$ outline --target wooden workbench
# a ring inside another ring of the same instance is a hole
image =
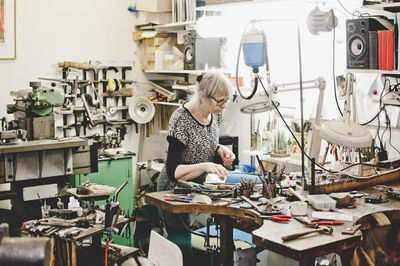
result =
[[[104,252],[101,245],[101,239],[103,235],[104,229],[104,224],[95,224],[87,228],[79,228],[80,232],[78,235],[69,238],[65,237],[60,237],[56,235],[53,235],[54,243],[54,247],[56,251],[55,257],[56,265],[65,266],[72,266],[83,265],[82,263],[78,264],[77,246],[78,242],[91,237],[90,254],[96,254],[96,257],[90,257],[91,265],[96,265],[104,263]],[[129,221],[129,219],[122,216],[120,216],[114,227],[118,227]],[[56,219],[60,225],[61,219]],[[80,218],[78,218],[68,221],[75,221]],[[41,219],[44,220],[50,220],[48,219]],[[45,225],[47,223],[41,223]],[[68,226],[67,228],[72,226]]]
[[[234,249],[232,237],[233,224],[235,220],[252,224],[250,232],[253,236],[253,243],[262,248],[267,249],[299,261],[300,265],[311,265],[315,257],[337,252],[341,256],[344,266],[348,263],[352,256],[353,249],[361,243],[361,232],[357,231],[354,235],[341,234],[357,220],[360,216],[360,211],[366,214],[378,211],[392,209],[400,209],[400,202],[391,200],[386,203],[376,205],[366,204],[358,209],[353,209],[354,216],[353,222],[347,222],[343,225],[333,226],[334,231],[332,235],[319,234],[318,236],[312,235],[306,236],[290,241],[283,242],[281,238],[283,236],[310,230],[310,229],[294,219],[287,223],[279,223],[268,220],[261,220],[256,211],[238,208],[238,204],[232,204],[228,206],[221,206],[221,201],[215,201],[211,204],[201,204],[164,201],[164,199],[171,196],[172,191],[164,191],[160,192],[149,193],[145,195],[146,202],[159,208],[174,213],[209,213],[218,215],[221,219],[221,260],[221,264],[226,265],[233,265],[233,251]],[[278,203],[282,207],[287,206],[291,203],[286,202]],[[372,193],[380,193],[371,189],[365,192]],[[347,213],[353,214],[349,208]],[[311,206],[309,211],[312,211]]]
[[[218,215],[220,221],[221,239],[221,264],[226,265],[233,265],[233,252],[234,248],[233,239],[233,222],[235,218],[248,222],[262,225],[262,220],[254,210],[245,209],[241,209],[237,207],[221,206],[225,202],[221,201],[216,201],[211,204],[188,203],[164,201],[164,199],[171,196],[172,191],[163,191],[159,192],[147,193],[144,198],[148,204],[155,206],[161,209],[166,210],[172,213],[208,213]]]

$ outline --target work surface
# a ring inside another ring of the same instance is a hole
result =
[[[337,209],[341,212],[353,215],[353,222],[348,221],[343,225],[333,226],[333,232],[330,236],[321,233],[317,235],[313,234],[305,236],[289,241],[282,241],[282,236],[298,233],[311,230],[311,229],[293,218],[289,223],[283,223],[261,219],[256,211],[248,209],[243,209],[239,208],[238,204],[231,204],[227,206],[221,206],[225,204],[218,200],[210,204],[203,204],[165,201],[165,198],[172,196],[171,191],[163,191],[146,194],[146,201],[150,204],[173,213],[207,213],[230,216],[236,220],[249,222],[259,227],[257,229],[250,232],[253,237],[253,243],[263,248],[273,251],[300,261],[302,264],[306,264],[308,259],[330,253],[349,249],[358,245],[361,241],[361,232],[358,231],[352,235],[342,234],[347,228],[352,227],[354,222],[365,215],[379,211],[384,211],[392,209],[400,209],[400,202],[390,200],[389,202],[377,205],[373,204],[364,204],[354,209]],[[289,211],[290,202],[284,200],[275,204],[284,210]],[[309,206],[309,215],[313,210]]]

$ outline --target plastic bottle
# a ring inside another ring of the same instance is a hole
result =
[[[58,198],[57,207],[57,208],[62,209],[64,209],[64,204],[61,200],[61,198]]]
[[[72,210],[76,211],[78,216],[82,216],[83,212],[83,208],[81,207],[80,206],[79,201],[74,198],[75,197],[70,197],[68,205],[68,209],[71,210]]]
[[[72,195],[69,199],[68,205],[68,209],[70,210],[74,210],[73,209],[75,206],[77,201]],[[79,206],[79,203],[78,204]]]
[[[261,149],[263,153],[269,154],[272,152],[273,136],[272,132],[270,130],[270,122],[268,122],[262,134],[262,142],[261,140],[262,145],[262,149]]]

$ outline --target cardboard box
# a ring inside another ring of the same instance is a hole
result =
[[[160,47],[163,44],[167,41],[169,37],[172,38],[170,43],[176,43],[176,37],[170,36],[164,36],[166,35],[158,36],[156,31],[151,32],[141,31],[143,32],[138,31],[133,33],[133,40],[139,41],[137,54],[141,63],[142,70],[155,70],[155,56],[156,52]]]
[[[138,26],[142,25],[153,24],[158,24],[156,25],[163,24],[168,24],[172,22],[172,13],[170,12],[155,12],[139,11],[138,14],[137,24]]]
[[[136,9],[141,11],[158,12],[171,12],[172,10],[172,5],[171,0],[137,0],[136,3]]]

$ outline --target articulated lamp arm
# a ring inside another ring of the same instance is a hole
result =
[[[319,92],[317,108],[315,122],[311,134],[309,144],[307,149],[307,153],[310,158],[314,158],[318,161],[320,151],[321,143],[320,131],[323,102],[326,85],[325,79],[323,77],[319,77],[316,79],[303,82],[303,89],[315,89],[315,88],[319,89]],[[272,92],[278,91],[281,86],[280,92],[296,91],[300,89],[298,84],[300,83],[296,82],[292,83],[272,84]]]

